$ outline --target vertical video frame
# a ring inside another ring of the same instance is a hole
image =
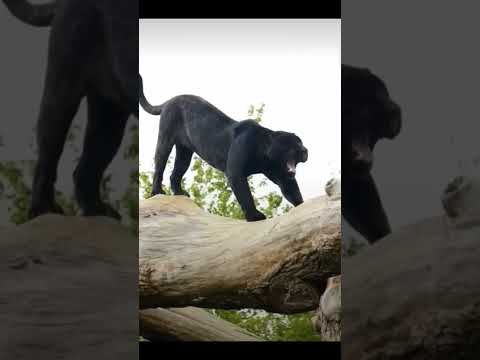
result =
[[[341,44],[341,19],[146,19],[139,19],[139,76],[140,198],[139,221],[140,333],[142,342],[175,341],[340,341],[341,211],[340,207],[341,127]]]

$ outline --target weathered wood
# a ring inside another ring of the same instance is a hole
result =
[[[480,179],[457,179],[448,186],[442,199],[447,216],[436,217],[405,228],[385,238],[355,256],[343,260],[342,269],[343,275],[342,283],[344,299],[342,310],[342,358],[346,360],[407,359],[477,359],[480,350]]]
[[[331,197],[325,196],[310,200],[281,216],[259,222],[248,222],[212,215],[202,210],[187,197],[159,195],[140,202],[140,243],[139,247],[140,279],[140,308],[193,306],[224,309],[256,308],[285,314],[308,311],[317,308],[320,296],[329,277],[340,273],[341,261],[340,217],[340,196],[336,194]]]
[[[152,341],[158,340],[159,341],[263,341],[246,330],[213,315],[202,309],[191,307],[184,308],[168,309],[148,309],[140,311],[140,329],[142,336]]]
[[[95,359],[128,360],[138,358],[138,241],[129,231],[114,220],[103,218],[68,217],[56,215],[44,215],[21,226],[2,229],[0,235],[0,359]]]
[[[328,279],[327,288],[321,297],[318,311],[316,315],[312,320],[317,331],[320,334],[323,341],[341,341],[341,275]]]

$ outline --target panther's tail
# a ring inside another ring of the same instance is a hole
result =
[[[139,73],[139,101],[143,109],[147,112],[153,115],[159,115],[161,114],[163,105],[159,105],[155,106],[150,104],[146,98],[143,91],[143,81],[141,76]]]
[[[20,20],[30,25],[38,27],[42,27],[49,26],[52,22],[55,16],[57,5],[56,0],[45,4],[32,4],[27,0],[3,0],[6,6],[12,14]]]

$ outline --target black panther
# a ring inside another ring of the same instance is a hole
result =
[[[28,215],[30,219],[48,212],[64,213],[54,199],[54,185],[56,181],[58,164],[70,125],[82,99],[86,96],[88,103],[88,122],[82,155],[74,173],[75,193],[78,204],[85,216],[109,216],[119,219],[120,215],[109,205],[100,200],[100,183],[105,170],[117,152],[122,140],[126,124],[130,115],[138,116],[138,3],[130,0],[66,0],[44,4],[32,4],[25,0],[2,0],[15,17],[32,26],[51,26],[49,41],[47,70],[37,126],[37,140],[39,153],[34,175],[31,204]]]
[[[188,195],[181,187],[181,181],[190,164],[194,152],[210,165],[226,174],[230,185],[245,215],[247,221],[265,220],[266,216],[257,210],[246,179],[251,174],[262,173],[273,182],[279,186],[285,198],[296,207],[304,201],[295,178],[297,163],[307,161],[308,153],[300,138],[294,134],[281,131],[273,131],[263,127],[253,120],[235,121],[200,97],[192,95],[183,95],[177,96],[158,106],[152,106],[146,99],[143,93],[142,79],[139,75],[140,103],[147,112],[154,115],[161,115],[155,158],[155,168],[152,195],[163,193],[162,186],[163,175],[169,155],[175,144],[176,150],[174,168],[170,178],[172,191],[176,195]]]
[[[393,139],[400,133],[402,122],[401,109],[391,98],[384,82],[368,69],[342,65],[342,189],[342,214],[351,226],[372,244],[391,232],[389,221],[385,212],[374,180],[370,171],[373,164],[373,153],[376,143],[381,139]]]

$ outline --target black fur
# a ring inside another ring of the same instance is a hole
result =
[[[70,125],[82,99],[86,97],[88,101],[88,126],[82,155],[74,174],[76,199],[85,216],[102,215],[120,218],[119,214],[110,206],[100,201],[100,184],[104,171],[115,155],[121,143],[128,118],[131,114],[138,116],[138,84],[137,80],[138,66],[138,3],[128,0],[65,0],[49,4],[33,5],[25,0],[2,0],[17,18],[33,26],[51,26],[48,54],[48,64],[37,129],[37,139],[39,154],[34,176],[31,205],[29,211],[29,219],[48,212],[62,213],[62,209],[54,202],[54,188],[58,164]]]
[[[373,151],[376,144],[382,138],[394,139],[401,131],[401,112],[399,106],[393,102],[383,81],[368,70],[342,64],[342,214],[352,227],[365,237],[370,242],[374,242],[390,233],[391,229],[373,178],[370,172],[373,164]]]
[[[176,146],[176,157],[171,179],[171,187],[175,195],[188,195],[181,187],[181,180],[188,168],[194,152],[210,165],[226,174],[233,191],[243,210],[247,221],[265,220],[265,215],[257,210],[247,182],[247,176],[261,172],[279,186],[286,199],[296,206],[302,203],[303,199],[295,178],[295,168],[297,163],[307,161],[308,151],[303,145],[301,139],[294,134],[280,131],[273,131],[261,126],[252,119],[238,122],[230,118],[205,100],[197,96],[189,95],[181,95],[173,98],[158,107],[150,105],[143,94],[142,80],[140,76],[140,103],[147,112],[161,116],[155,159],[155,171],[152,195],[163,193],[162,186],[163,175],[168,157],[174,145]]]

